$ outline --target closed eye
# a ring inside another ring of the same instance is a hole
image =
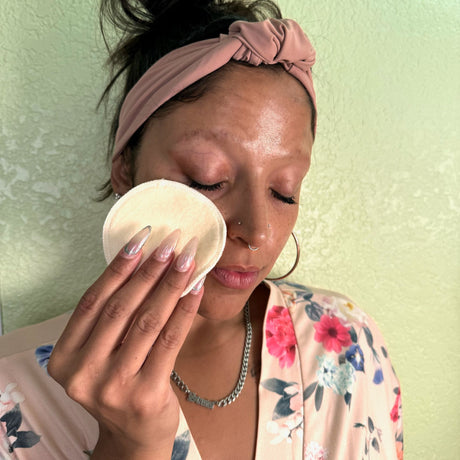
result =
[[[297,203],[294,196],[285,196],[276,191],[272,189],[271,191],[273,196],[284,203],[292,205],[297,204]]]
[[[221,182],[213,184],[202,184],[192,180],[189,186],[197,190],[212,192],[213,191],[217,191],[221,189],[224,184]],[[285,196],[276,191],[272,189],[271,191],[273,196],[277,199],[284,203],[292,205],[297,204],[294,196]]]
[[[206,185],[208,184],[202,184],[192,180],[190,184],[189,185],[190,187],[198,190],[209,191],[216,191],[221,189],[224,183],[220,182],[215,184]]]

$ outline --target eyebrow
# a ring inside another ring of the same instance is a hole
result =
[[[214,130],[210,129],[196,128],[185,132],[178,138],[177,143],[179,144],[183,142],[189,141],[191,139],[202,139],[210,141],[215,141],[219,142],[231,140],[233,142],[241,142],[241,140],[233,135],[231,137],[228,132],[223,129]],[[303,153],[301,149],[296,149],[296,153]]]

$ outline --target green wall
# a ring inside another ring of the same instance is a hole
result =
[[[460,451],[460,333],[460,259],[459,228],[460,67],[459,62],[460,3],[456,0],[327,0],[279,1],[285,14],[300,21],[317,48],[316,83],[320,115],[312,169],[305,181],[298,230],[304,252],[294,280],[339,291],[350,296],[376,319],[383,332],[402,383],[405,419],[406,459],[457,459]],[[89,0],[3,0],[0,12],[0,262],[0,302],[6,331],[50,317],[73,307],[83,291],[104,267],[101,245],[101,227],[110,203],[94,203],[95,189],[105,177],[104,146],[107,121],[94,108],[104,82],[104,51],[97,29],[96,2]],[[280,265],[288,266],[293,253],[288,247]]]

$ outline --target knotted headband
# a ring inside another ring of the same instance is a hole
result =
[[[311,70],[315,60],[315,52],[307,36],[295,21],[287,19],[268,19],[261,22],[236,21],[230,25],[228,34],[222,34],[217,38],[198,41],[174,50],[164,56],[151,66],[128,93],[121,108],[113,155],[113,160],[122,152],[131,137],[150,117],[161,105],[190,85],[223,66],[231,60],[246,62],[255,66],[262,64],[281,64],[285,69],[302,83],[310,96],[316,111],[316,102]]]

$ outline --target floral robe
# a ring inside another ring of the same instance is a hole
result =
[[[259,411],[256,459],[352,460],[403,459],[403,443],[400,388],[381,335],[372,320],[349,300],[337,294],[294,284],[266,282],[271,291],[265,316],[259,394]],[[46,374],[46,367],[52,348],[67,320],[67,314],[38,325],[27,327],[0,338],[0,460],[13,459],[88,459],[98,437],[97,423],[85,410],[67,397],[63,389]],[[201,458],[182,412],[171,460],[197,460]]]

